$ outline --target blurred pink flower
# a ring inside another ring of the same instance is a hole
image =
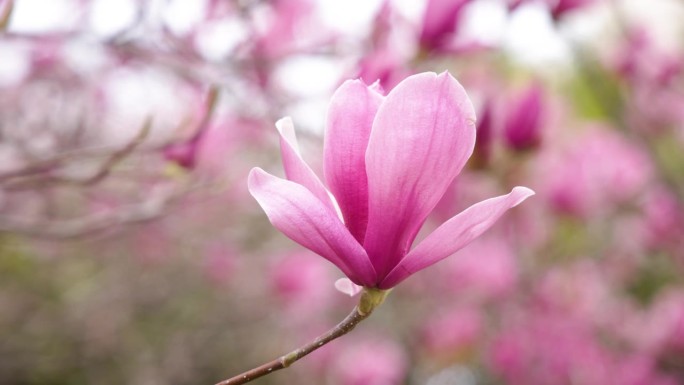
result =
[[[188,126],[196,129],[194,134],[188,138],[181,141],[170,143],[161,150],[166,160],[173,162],[186,169],[194,169],[196,164],[198,148],[204,139],[210,126],[209,123],[216,101],[217,94],[211,89],[194,108],[198,111],[192,117],[191,121]]]
[[[554,152],[549,159],[538,163],[544,168],[542,179],[544,183],[543,188],[553,208],[560,212],[584,218],[593,215],[603,214],[620,204],[632,199],[645,188],[652,175],[652,165],[648,156],[640,147],[618,133],[608,129],[592,129],[586,133],[564,150]]]
[[[408,75],[408,71],[405,65],[406,60],[396,52],[389,48],[373,50],[359,62],[359,77],[368,83],[372,83],[378,81],[384,90],[390,90],[396,86],[404,77]]]
[[[503,377],[506,383],[533,385],[567,384],[596,385],[618,384],[611,381],[613,375],[610,366],[612,356],[600,346],[588,325],[583,324],[559,314],[545,314],[539,311],[530,312],[520,320],[509,321],[504,330],[493,342],[490,352],[490,363],[494,372]]]
[[[429,51],[438,50],[446,47],[450,42],[458,28],[461,16],[464,8],[471,0],[428,0],[427,3],[419,39],[421,47]]]
[[[241,149],[250,145],[257,144],[262,140],[263,126],[262,122],[255,120],[229,116],[219,118],[205,130],[197,144],[195,150],[195,165],[197,172],[207,177],[216,177],[223,176],[237,167],[226,167],[226,159],[231,159],[233,164],[239,163],[239,157],[234,155]]]
[[[661,54],[654,49],[652,42],[647,32],[644,28],[633,27],[626,31],[625,39],[623,44],[616,56],[614,65],[618,74],[631,82],[637,82],[643,80],[652,76],[655,67],[659,61]],[[656,60],[653,60],[655,56]]]
[[[315,10],[315,3],[309,0],[276,0],[271,2],[264,16],[266,22],[258,24],[255,36],[255,49],[257,56],[267,61],[300,51],[308,45],[315,46],[316,42],[327,38],[323,27],[319,24],[314,25],[315,20],[312,16]],[[318,29],[317,33],[304,33],[308,28],[312,31],[314,27]],[[315,41],[303,41],[308,38]]]
[[[625,42],[613,58],[615,71],[620,75],[630,88],[632,96],[628,101],[627,114],[627,121],[645,133],[652,133],[680,126],[680,122],[684,120],[684,97],[678,84],[684,74],[684,60],[679,52],[665,48],[661,42],[653,39],[646,28],[638,27],[631,27],[627,31]]]
[[[643,319],[656,322],[651,325],[636,323],[627,302],[609,286],[614,283],[601,274],[595,262],[580,263],[567,272],[560,268],[553,269],[538,285],[536,298],[517,307],[508,308],[504,314],[500,315],[502,329],[489,347],[488,353],[491,369],[508,383],[534,385],[566,384],[585,385],[637,385],[664,384],[673,385],[678,382],[658,368],[657,355],[642,346],[658,346],[676,336],[677,308],[682,314],[681,296],[670,302],[665,314],[654,312],[653,317]]]
[[[290,238],[332,262],[352,281],[361,286],[387,289],[396,285],[411,275],[453,254],[492,226],[504,212],[522,202],[534,193],[526,187],[517,187],[509,194],[477,203],[444,223],[411,250],[411,245],[427,217],[463,167],[473,151],[475,139],[475,116],[472,105],[461,85],[447,72],[440,74],[424,73],[408,77],[385,97],[359,80],[345,82],[334,94],[329,108],[324,148],[325,176],[334,198],[299,154],[292,122],[288,117],[276,123],[281,136],[281,151],[287,180],[276,177],[258,168],[253,169],[249,176],[249,190],[266,212],[272,224]]]
[[[518,279],[518,269],[515,256],[508,245],[499,237],[487,237],[478,239],[462,251],[459,258],[450,259],[440,272],[446,275],[445,279],[449,288],[462,294],[469,294],[476,298],[493,299],[502,297],[514,290]]]
[[[643,310],[642,314],[630,317],[624,329],[626,336],[640,349],[654,356],[675,352],[684,354],[684,290],[669,289],[658,293],[649,308]]]
[[[513,11],[514,10],[529,0],[507,0],[506,2],[509,11]]]
[[[349,344],[339,352],[332,371],[337,385],[383,385],[402,384],[407,372],[407,357],[401,346],[390,340],[373,337],[369,339],[357,340]]]
[[[334,294],[333,290],[324,290],[332,278],[327,266],[320,260],[308,252],[299,252],[284,256],[272,267],[270,276],[275,293],[293,313],[298,315],[315,313],[329,302],[329,295]]]
[[[656,248],[673,248],[673,255],[684,255],[684,220],[684,207],[678,199],[676,195],[665,186],[655,186],[647,191],[641,206],[644,213],[644,224],[646,232],[647,241],[650,246]]]
[[[238,253],[230,247],[221,243],[215,243],[208,246],[205,252],[204,269],[204,273],[210,281],[218,285],[222,285],[231,281],[238,269]]]
[[[620,317],[624,315],[622,303],[618,301],[613,289],[614,282],[602,266],[591,260],[581,260],[574,264],[550,269],[544,276],[540,278],[535,289],[537,299],[541,305],[548,309],[555,309],[575,318],[587,322],[587,324],[610,325],[620,321]]]
[[[597,0],[547,0],[548,6],[549,4],[551,14],[554,19],[557,20],[567,13],[589,5],[595,2]]]
[[[478,166],[486,167],[489,163],[491,158],[494,140],[493,102],[490,98],[483,103],[480,113],[480,118],[477,125],[477,141],[475,147],[474,159]]]
[[[187,169],[194,169],[197,151],[197,148],[202,136],[206,130],[202,129],[197,132],[189,139],[183,142],[176,143],[172,143],[163,149],[163,155],[166,160],[174,162],[180,166]]]
[[[478,311],[472,308],[457,309],[441,315],[427,319],[423,327],[421,344],[431,353],[441,355],[446,355],[457,354],[472,348],[477,344],[482,332],[484,322],[482,314]]]
[[[527,150],[536,147],[540,144],[541,138],[543,119],[543,90],[539,84],[532,84],[517,96],[509,105],[504,124],[504,136],[505,142],[511,149],[519,151]]]

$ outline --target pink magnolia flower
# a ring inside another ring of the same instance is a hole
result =
[[[341,269],[352,282],[361,286],[389,289],[413,274],[453,254],[493,225],[503,213],[534,194],[529,188],[517,187],[509,194],[480,202],[445,222],[411,250],[412,244],[425,220],[471,155],[475,141],[475,116],[472,104],[461,85],[447,72],[441,74],[423,73],[406,78],[385,97],[359,80],[345,82],[334,94],[328,112],[324,149],[325,179],[333,197],[316,175],[300,156],[291,119],[285,117],[276,124],[280,133],[281,151],[287,180],[276,177],[258,168],[251,170],[248,180],[249,190],[267,214],[272,224],[288,237],[327,259]]]

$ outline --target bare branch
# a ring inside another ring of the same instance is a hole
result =
[[[190,188],[177,189],[159,194],[145,201],[105,213],[100,213],[79,218],[47,222],[0,216],[0,232],[10,232],[33,237],[62,240],[77,238],[110,230],[125,224],[138,223],[149,221],[162,215],[180,198],[195,188],[195,186]]]
[[[59,159],[53,158],[51,163],[47,161],[40,162],[20,170],[0,176],[0,178],[23,178],[17,181],[6,182],[4,188],[7,190],[21,190],[33,187],[38,184],[45,185],[64,184],[82,186],[91,186],[101,181],[109,175],[114,167],[132,153],[142,144],[149,133],[152,125],[152,119],[148,118],[143,125],[136,136],[128,143],[123,147],[111,153],[108,157],[94,174],[86,178],[81,179],[67,178],[50,174],[46,174],[56,169],[60,164],[64,162],[63,158]]]
[[[0,11],[0,32],[4,32],[8,28],[9,24],[14,8],[14,0],[7,0],[7,1]]]
[[[215,385],[238,385],[247,383],[281,369],[287,368],[295,362],[332,341],[350,332],[362,321],[369,317],[377,306],[383,303],[389,291],[369,288],[365,288],[360,298],[359,303],[347,317],[336,326],[307,344],[293,351],[267,363],[226,380],[220,382]]]

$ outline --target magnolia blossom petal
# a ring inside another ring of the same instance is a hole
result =
[[[361,80],[345,81],[334,94],[328,111],[324,147],[325,158],[324,163],[325,179],[331,191],[334,195],[339,205],[347,227],[359,242],[363,242],[368,218],[368,187],[365,162],[365,155],[373,121],[376,113],[384,97],[373,89],[367,86]]]
[[[426,218],[438,202],[454,178],[461,170],[472,153],[475,140],[475,116],[474,109],[463,87],[449,74],[445,72],[439,75],[432,73],[423,73],[406,78],[390,92],[378,110],[373,126],[366,155],[369,195],[369,219],[364,245],[380,277],[388,273],[404,256]]]
[[[291,239],[327,259],[334,264],[355,283],[364,286],[373,286],[376,282],[376,274],[367,254],[335,214],[324,206],[309,190],[302,185],[273,176],[258,168],[253,168],[249,175],[248,182],[249,191],[262,207],[272,224]]]
[[[465,246],[488,229],[509,209],[519,204],[535,193],[531,189],[524,187],[515,187],[509,194],[493,198],[477,203],[449,220],[440,226],[426,238],[401,261],[384,279],[378,287],[384,289],[393,287],[411,275],[453,254]]]
[[[282,160],[286,176],[288,180],[295,182],[307,188],[327,207],[334,212],[336,212],[327,190],[318,177],[300,155],[294,127],[291,117],[284,117],[276,122],[276,127],[280,135],[280,144]]]
[[[363,287],[355,284],[348,278],[340,278],[333,284],[338,291],[351,297],[353,297],[360,293],[363,289]]]

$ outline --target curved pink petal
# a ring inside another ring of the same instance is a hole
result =
[[[259,168],[253,168],[248,177],[249,191],[261,206],[267,215],[272,224],[292,240],[322,256],[334,264],[355,283],[364,286],[374,286],[377,282],[376,274],[367,254],[335,214],[328,209],[305,187],[296,183],[279,178],[269,174]]]
[[[338,88],[332,98],[328,112],[324,146],[325,157],[324,162],[325,180],[336,199],[344,218],[346,226],[359,242],[363,242],[368,218],[368,187],[365,163],[365,155],[373,121],[376,113],[384,97],[373,89],[367,86],[360,79],[346,82]]]
[[[445,72],[439,75],[432,73],[423,73],[406,78],[390,92],[379,109],[374,121],[366,155],[369,195],[369,217],[364,246],[380,277],[388,273],[405,255],[423,223],[472,153],[475,140],[475,115],[473,107],[462,86],[449,74]]]
[[[307,188],[327,207],[334,212],[336,211],[328,193],[326,189],[318,177],[300,155],[294,127],[291,117],[284,117],[276,122],[276,127],[280,135],[280,142],[281,154],[283,165],[287,179],[297,183]]]
[[[401,261],[380,283],[379,288],[385,289],[393,287],[414,273],[427,267],[455,253],[492,226],[507,210],[519,204],[535,193],[527,187],[515,187],[509,194],[493,198],[477,203],[449,220],[440,226],[426,238]]]

